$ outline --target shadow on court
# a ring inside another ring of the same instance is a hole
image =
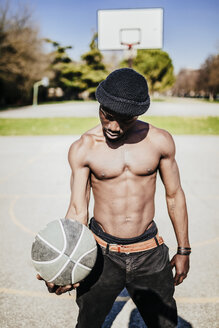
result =
[[[124,298],[124,300],[118,301],[115,302],[110,312],[106,318],[102,328],[108,328],[112,327],[114,321],[124,307],[129,297],[129,295],[126,289],[124,289],[120,294],[119,296],[121,299]],[[147,328],[147,327],[142,318],[137,308],[134,308],[131,312],[129,321],[128,328]],[[192,328],[192,325],[188,322],[182,318],[178,316],[178,323],[177,328]]]

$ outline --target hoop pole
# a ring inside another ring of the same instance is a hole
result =
[[[132,50],[134,45],[136,45],[140,44],[140,42],[130,43],[131,44],[127,43],[121,42],[122,45],[126,45],[127,46],[129,51],[130,51]],[[133,64],[133,57],[130,55],[127,61],[128,61],[128,67],[131,68],[132,68]]]
[[[41,84],[41,81],[37,81],[39,82],[34,83],[33,90],[33,106],[37,106],[38,104],[38,88]]]
[[[128,67],[131,68],[133,67],[133,57],[130,55],[128,59]],[[133,45],[132,44],[128,44],[128,50],[131,51],[133,47]]]
[[[128,59],[128,67],[131,68],[133,67],[133,58],[130,56]]]

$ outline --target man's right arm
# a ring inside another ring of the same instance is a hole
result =
[[[87,225],[88,219],[88,210],[90,195],[90,170],[86,159],[89,148],[90,143],[87,136],[82,136],[79,140],[72,144],[69,150],[68,158],[72,173],[71,176],[71,183],[70,181],[71,189],[71,197],[69,207],[66,216],[67,219],[74,219],[78,221],[83,224]]]
[[[77,220],[83,224],[87,225],[88,217],[88,209],[90,194],[90,171],[87,165],[86,160],[86,155],[88,151],[87,145],[88,141],[84,140],[87,137],[80,137],[82,138],[72,144],[70,148],[68,157],[70,166],[72,171],[71,178],[71,197],[69,207],[66,216],[67,219],[73,219]],[[79,283],[72,285],[60,286],[44,281],[50,293],[55,293],[59,295],[66,292],[78,287]],[[37,278],[39,280],[44,280],[38,273]]]

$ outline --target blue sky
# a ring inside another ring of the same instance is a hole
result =
[[[89,49],[89,45],[93,32],[97,30],[97,10],[102,9],[150,8],[160,7],[164,9],[164,43],[163,50],[168,52],[173,62],[176,74],[182,68],[199,68],[200,66],[210,54],[219,53],[219,0],[137,0],[133,1],[129,0],[30,0],[26,2],[30,6],[33,11],[33,15],[41,30],[41,35],[61,43],[63,45],[72,45],[71,57],[76,60],[80,60],[80,55]],[[18,1],[12,0],[13,4]],[[19,0],[19,4],[24,1]]]

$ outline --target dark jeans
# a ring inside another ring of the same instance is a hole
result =
[[[77,328],[101,328],[105,318],[111,309],[114,302],[119,293],[126,287],[148,328],[165,328],[177,326],[177,313],[175,301],[173,297],[174,289],[172,270],[170,266],[167,246],[164,244],[153,249],[136,253],[124,254],[126,253],[106,252],[105,248],[99,247],[97,261],[95,266],[90,275],[82,282],[77,290],[77,303],[79,307],[79,312]]]

